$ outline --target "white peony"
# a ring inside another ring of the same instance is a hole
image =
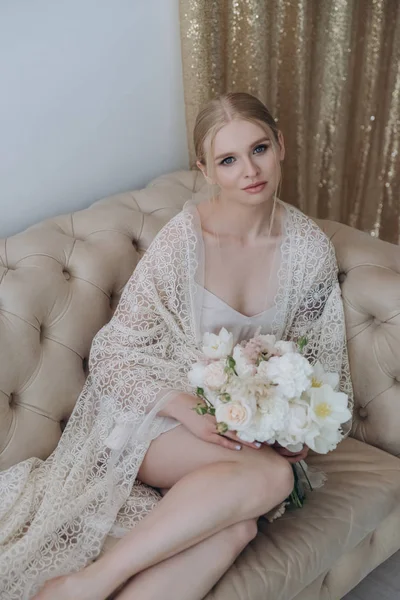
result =
[[[330,385],[334,390],[338,388],[339,382],[339,373],[330,373],[325,371],[321,363],[318,360],[313,367],[312,384],[313,387],[320,387],[324,384]]]
[[[226,423],[229,430],[237,431],[244,430],[249,426],[254,416],[254,412],[251,406],[245,403],[237,402],[231,402],[227,403],[220,403],[216,408],[215,416],[217,421],[220,422]]]
[[[247,358],[244,352],[242,346],[236,345],[233,351],[233,357],[236,363],[235,368],[236,372],[238,373],[239,377],[243,377],[252,376],[256,374],[257,370],[256,366]]]
[[[243,430],[237,432],[237,436],[242,440],[246,442],[252,443],[256,441],[263,441],[258,438],[259,434],[259,430],[257,426],[257,421],[258,419],[257,414],[251,423]]]
[[[259,398],[258,401],[259,412],[265,426],[269,421],[275,432],[286,429],[286,423],[289,413],[289,403],[287,399],[279,395],[276,387],[271,387],[263,398]],[[272,435],[268,435],[267,438],[272,437]]]
[[[227,382],[228,378],[227,374],[225,371],[225,365],[223,361],[220,361],[209,364],[204,370],[203,377],[204,385],[208,388],[212,390],[218,390]]]
[[[292,353],[290,352],[280,357],[273,357],[268,360],[261,363],[258,368],[258,373],[278,386],[278,393],[288,399],[299,398],[303,392],[309,388],[311,384],[311,377],[313,373],[313,369],[308,360],[298,353]]]
[[[297,352],[297,347],[295,343],[291,341],[279,341],[275,343],[275,351],[277,351],[279,355],[283,355],[289,353]]]
[[[196,388],[204,386],[204,376],[206,365],[202,363],[195,363],[191,368],[191,369],[188,373],[188,378],[190,385]]]
[[[260,413],[259,416],[258,424],[257,439],[261,442],[265,442],[274,443],[276,439],[277,427],[278,423],[277,420],[277,416],[269,413]]]
[[[229,332],[223,327],[218,335],[212,333],[206,332],[203,337],[203,353],[208,357],[214,359],[226,358],[227,356],[231,354],[233,347],[233,334]]]
[[[313,424],[310,417],[307,404],[289,403],[289,410],[286,418],[285,427],[282,431],[282,434],[279,436],[278,441],[281,445],[287,448],[290,446],[289,450],[295,452],[292,447],[296,446],[301,448],[305,442],[305,437],[310,428]],[[318,430],[316,427],[316,434]]]
[[[275,430],[273,426],[273,420],[270,415],[257,412],[249,425],[245,429],[238,432],[238,437],[244,441],[251,442],[257,441],[260,442],[266,442],[272,444],[275,442]]]

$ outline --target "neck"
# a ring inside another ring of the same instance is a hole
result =
[[[225,235],[236,238],[244,242],[252,242],[273,235],[276,228],[278,209],[277,206],[274,211],[274,197],[259,205],[254,206],[235,203],[232,200],[225,198],[222,194],[215,199],[210,216],[212,221],[211,226],[221,235]]]

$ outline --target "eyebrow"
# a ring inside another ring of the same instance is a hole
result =
[[[249,148],[251,148],[258,145],[259,144],[264,141],[270,141],[270,138],[265,136],[264,137],[256,141],[249,146]],[[215,156],[215,161],[217,161],[225,157],[227,157],[235,153],[231,152],[227,152],[225,153],[220,155],[216,157]]]

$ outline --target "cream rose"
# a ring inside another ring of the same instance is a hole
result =
[[[215,415],[218,422],[225,422],[229,430],[239,431],[247,428],[253,419],[253,412],[251,406],[238,402],[230,402],[228,403],[222,403],[216,407],[216,411]]]

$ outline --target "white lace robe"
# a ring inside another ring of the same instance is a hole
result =
[[[195,203],[191,201],[159,233],[138,265],[126,286],[113,318],[94,337],[89,360],[89,376],[57,448],[47,460],[29,459],[0,474],[0,598],[10,600],[28,599],[51,577],[80,569],[98,556],[107,535],[122,536],[150,511],[160,498],[157,491],[136,481],[138,470],[151,440],[172,426],[171,420],[156,415],[175,391],[192,391],[186,379],[187,371],[200,354],[201,331],[200,326],[201,287],[204,281],[204,251],[199,215]],[[348,394],[352,404],[352,392],[346,346],[344,317],[334,251],[329,240],[313,221],[291,206],[281,203],[286,212],[278,275],[279,283],[275,301],[276,308],[272,331],[282,339],[295,339],[304,335],[308,338],[306,353],[313,360],[319,359],[327,370],[341,372],[341,389]]]

